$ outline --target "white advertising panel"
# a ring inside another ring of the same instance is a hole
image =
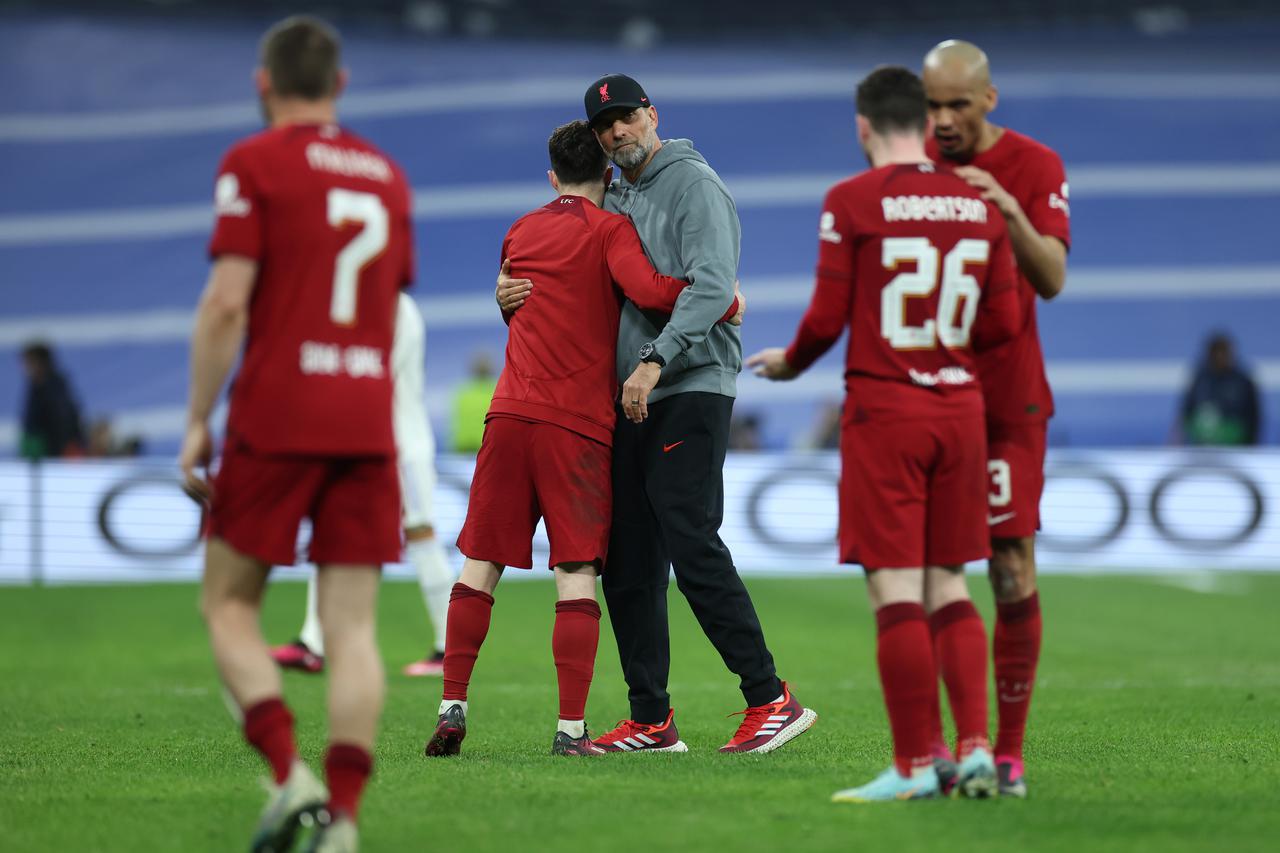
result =
[[[1280,570],[1280,451],[1097,450],[1049,452],[1038,557],[1043,571]],[[196,578],[199,573],[201,512],[180,490],[173,466],[158,462],[48,462],[37,465],[14,461],[0,463],[0,583],[153,581]],[[840,462],[834,454],[733,454],[725,466],[725,520],[721,534],[743,573],[780,574],[850,571],[836,564],[836,488]],[[440,458],[436,530],[446,543],[454,541],[463,520],[473,460],[465,457]],[[535,567],[546,567],[548,543],[540,530],[534,549]],[[407,566],[392,566],[388,574],[408,576]]]

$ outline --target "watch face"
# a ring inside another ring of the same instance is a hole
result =
[[[654,346],[651,342],[647,342],[642,344],[639,350],[639,358],[644,359],[650,357],[654,352]]]

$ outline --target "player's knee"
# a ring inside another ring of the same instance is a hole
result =
[[[993,550],[989,565],[989,577],[997,601],[1015,601],[1023,599],[1035,591],[1035,565],[1033,539],[1009,539],[993,541]]]
[[[214,595],[207,592],[200,597],[199,610],[209,632],[213,634],[236,632],[244,619],[239,611],[242,605],[233,598]]]

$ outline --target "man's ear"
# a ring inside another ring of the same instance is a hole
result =
[[[257,67],[254,71],[253,76],[254,84],[260,98],[264,99],[271,93],[271,82],[269,72],[263,67]]]
[[[860,143],[865,147],[867,141],[871,133],[871,125],[869,119],[860,114],[856,116],[857,137]]]
[[[333,95],[334,98],[339,97],[345,90],[349,82],[350,74],[348,68],[340,68],[337,74]]]
[[[561,194],[558,178],[553,170],[548,170],[546,173],[550,184],[557,194],[557,195]]]
[[[987,113],[991,112],[995,110],[998,104],[999,97],[997,88],[993,84],[987,87],[986,97],[987,101]]]

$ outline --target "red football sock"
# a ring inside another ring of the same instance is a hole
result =
[[[244,710],[244,733],[247,741],[261,754],[271,767],[275,783],[279,785],[285,782],[297,753],[294,737],[294,717],[280,698],[271,698],[259,702]]]
[[[893,737],[896,769],[904,776],[910,776],[913,769],[931,764],[931,720],[938,701],[937,681],[926,613],[922,605],[914,603],[895,603],[879,608],[876,612],[878,631],[877,653],[878,667]]]
[[[931,754],[936,758],[944,758],[951,761],[954,757],[944,735],[941,711],[941,697],[931,710],[931,720],[930,724],[931,736]],[[939,663],[936,658],[937,637],[933,621],[931,618],[929,624],[932,644],[935,651],[935,664]],[[939,676],[935,671],[935,682]]]
[[[443,679],[443,698],[465,701],[467,697],[467,690],[477,656],[489,629],[494,598],[489,594],[455,582],[451,592],[447,621]]]
[[[601,610],[594,599],[583,598],[556,602],[556,615],[552,639],[552,645],[559,690],[559,718],[566,721],[584,720],[587,699],[593,676],[593,669],[598,645]]]
[[[997,617],[994,635],[993,652],[998,704],[998,727],[995,755],[1021,760],[1026,723],[1041,645],[1042,624],[1038,593],[1033,593],[1030,597],[1015,603],[997,603]]]
[[[373,759],[369,752],[362,747],[352,744],[334,743],[329,746],[325,759],[325,773],[330,792],[329,809],[334,815],[343,815],[353,820],[357,817],[361,796],[372,770]]]
[[[990,749],[989,737],[987,675],[987,649],[985,628],[981,618],[970,600],[953,601],[930,616],[930,625],[934,640],[934,651],[946,688],[957,731],[956,758],[962,761],[974,748]]]

